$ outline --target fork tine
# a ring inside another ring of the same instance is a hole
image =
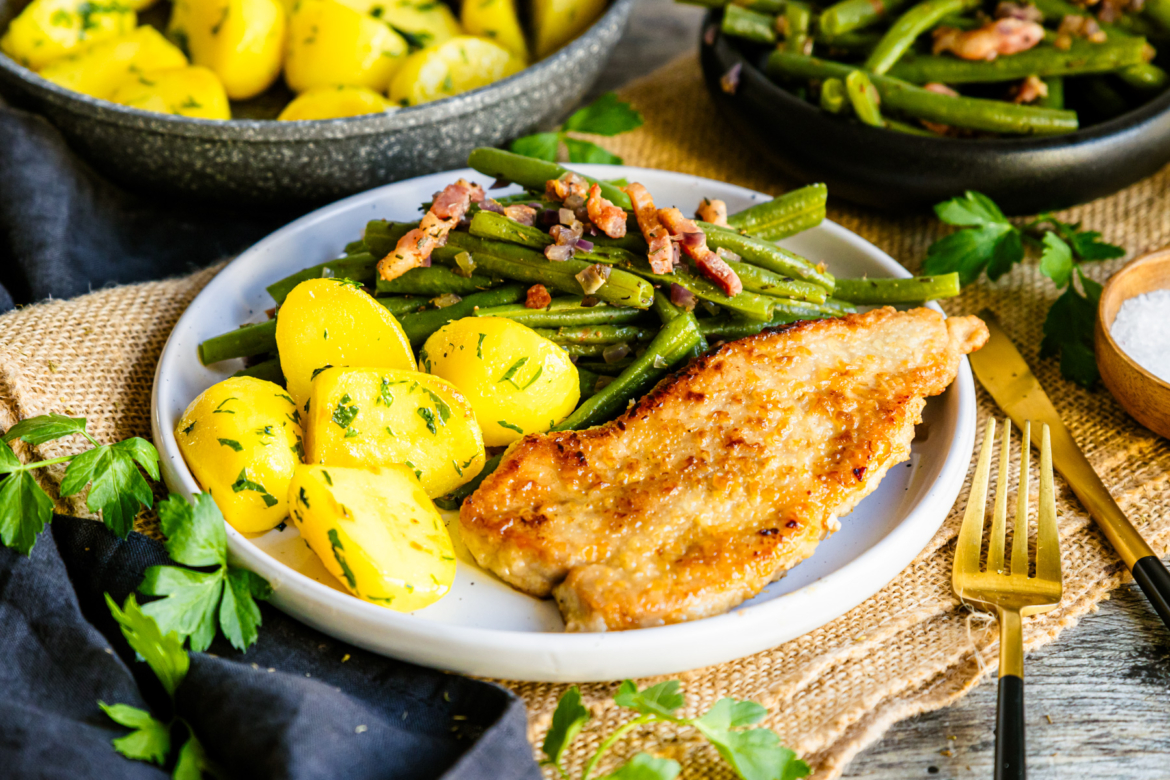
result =
[[[1021,459],[1018,492],[1017,509],[1014,530],[1011,558],[1011,575],[1028,577],[1028,510],[1030,494],[1030,455],[1031,445],[1030,432],[1031,422],[1025,420],[1021,448]]]
[[[987,572],[1004,574],[1004,561],[1008,486],[1009,476],[1011,423],[1010,418],[1005,418],[1001,449],[993,519],[989,543]]]
[[[1037,540],[1037,557],[1036,566],[1038,579],[1061,582],[1061,564],[1055,504],[1050,433],[1049,427],[1046,423],[1042,429],[1042,435],[1040,469],[1040,485]]]
[[[996,420],[990,417],[986,424],[984,440],[981,447],[976,471],[972,479],[972,485],[957,545],[953,575],[957,591],[958,580],[962,575],[978,573],[981,551],[986,498],[990,472],[991,455],[994,444]]]

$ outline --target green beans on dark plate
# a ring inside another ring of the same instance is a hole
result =
[[[920,304],[930,300],[952,297],[960,293],[959,274],[953,273],[940,275],[905,278],[850,279],[838,279],[834,294],[837,299],[855,304],[869,305]]]
[[[848,74],[845,80],[846,93],[849,99],[855,115],[864,123],[873,126],[884,127],[886,123],[883,119],[879,106],[880,99],[872,82],[864,72],[859,70],[854,70]]]
[[[646,312],[641,309],[612,306],[602,302],[592,306],[582,306],[583,297],[555,298],[549,306],[535,309],[520,304],[478,309],[474,316],[487,316],[506,317],[532,328],[553,328],[628,323],[637,321],[646,317]]]
[[[910,0],[886,0],[875,2],[875,0],[843,0],[826,8],[819,17],[819,29],[830,38],[867,27],[876,23],[910,4]]]
[[[864,70],[879,75],[886,73],[910,47],[918,37],[932,27],[945,16],[975,9],[981,4],[981,0],[924,0],[913,7],[895,21],[867,58],[863,66]]]
[[[1078,126],[1077,114],[1072,111],[1038,108],[986,99],[966,97],[953,97],[926,90],[896,78],[872,74],[870,78],[878,90],[885,108],[892,108],[914,117],[949,125],[1014,135],[1041,134],[1055,134],[1075,131]],[[780,78],[792,77],[809,79],[846,78],[855,67],[822,59],[776,50],[768,57],[767,68],[769,75]]]
[[[481,173],[516,183],[530,190],[543,192],[547,181],[558,178],[569,171],[558,164],[532,158],[493,148],[477,148],[470,153],[467,165]],[[612,184],[580,174],[586,180],[599,185],[603,196],[618,206],[628,210],[631,206],[628,196],[620,189]]]
[[[408,294],[431,295],[453,294],[464,295],[488,289],[499,284],[501,280],[486,276],[475,274],[469,277],[461,276],[450,268],[440,265],[433,265],[429,267],[415,268],[390,281],[378,278],[376,284],[376,293],[381,294]]]
[[[264,322],[247,325],[206,340],[198,346],[198,355],[201,363],[206,366],[224,360],[251,356],[276,351],[276,319],[271,319]]]
[[[836,78],[829,78],[822,83],[819,101],[821,108],[830,113],[837,114],[843,113],[850,104],[849,97],[844,82]]]
[[[413,348],[418,349],[424,344],[427,338],[448,322],[473,315],[477,307],[491,307],[514,303],[525,298],[526,289],[523,285],[511,284],[467,296],[457,303],[443,308],[432,309],[412,314],[405,314],[398,318],[401,325]]]
[[[725,34],[737,36],[757,43],[768,44],[776,42],[775,17],[756,12],[735,4],[729,4],[725,9],[721,25],[722,30]]]
[[[1145,64],[1152,52],[1144,38],[1111,38],[1098,44],[1082,39],[1074,39],[1067,50],[1041,44],[1029,50],[987,61],[965,61],[950,55],[907,56],[889,71],[889,76],[915,84],[938,83],[950,84],[989,83],[1021,80],[1031,75],[1042,77],[1109,73],[1132,65]]]
[[[827,189],[824,184],[812,184],[792,191],[729,216],[728,221],[730,229],[747,233],[759,239],[770,241],[777,241],[819,225],[826,216]]]
[[[1063,0],[1034,0],[1034,5],[1048,18],[1063,20],[1066,16],[1091,18],[1107,36],[1107,41],[1127,37],[1145,37],[1150,31],[1136,31],[1131,23],[1127,28],[1126,23],[1132,21],[1133,17],[1122,16],[1117,19],[1115,24],[1101,22],[1084,8]],[[1118,71],[1116,75],[1130,87],[1145,92],[1162,91],[1170,81],[1170,77],[1164,69],[1150,62],[1129,66]],[[1049,87],[1051,96],[1052,88],[1051,83]]]

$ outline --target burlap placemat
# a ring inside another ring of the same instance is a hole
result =
[[[766,723],[813,765],[817,778],[836,778],[850,759],[897,720],[944,706],[971,688],[995,665],[995,624],[959,605],[949,589],[953,545],[966,488],[942,528],[918,558],[878,594],[844,616],[796,640],[748,658],[682,675],[690,714],[701,712],[722,696],[755,699],[772,709]],[[176,318],[216,269],[182,279],[105,290],[68,302],[51,302],[0,316],[0,429],[23,417],[54,411],[87,416],[97,437],[107,442],[133,435],[149,436],[149,396],[156,360]],[[1170,539],[1170,442],[1156,437],[1129,419],[1102,388],[1090,393],[1062,380],[1054,360],[1040,360],[1038,351],[1044,314],[1057,293],[1031,262],[1018,267],[995,284],[980,280],[944,306],[951,313],[971,313],[990,306],[1021,348],[1076,437],[1118,501],[1157,551],[1164,552]],[[781,193],[787,185],[732,140],[707,97],[693,56],[673,64],[624,91],[646,116],[646,126],[630,135],[602,141],[631,164],[674,170],[725,180],[770,193]],[[1127,576],[1118,560],[1062,482],[1058,501],[1066,582],[1063,608],[1024,623],[1028,649],[1048,643],[1090,610]],[[1064,219],[1083,221],[1135,255],[1163,245],[1170,236],[1170,171],[1165,171],[1118,194],[1063,214]],[[832,202],[829,216],[869,239],[914,270],[942,229],[930,216],[893,219]],[[643,750],[682,761],[685,777],[733,777],[714,751],[688,734],[658,728],[634,733],[614,749],[614,761]],[[616,685],[589,684],[581,690],[595,716],[566,759],[575,777],[602,737],[629,718],[610,703]],[[538,746],[564,685],[506,683],[528,702],[532,743]],[[1092,265],[1088,273],[1102,282],[1122,261]],[[66,453],[68,442],[41,447],[46,458]],[[979,391],[981,418],[997,412],[986,395]],[[62,511],[81,513],[85,507],[76,501],[62,503]],[[144,531],[155,531],[147,514]]]

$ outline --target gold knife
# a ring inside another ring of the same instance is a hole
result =
[[[984,347],[970,355],[969,359],[975,375],[999,405],[1022,430],[1026,420],[1038,421],[1049,425],[1053,463],[1070,485],[1078,499],[1094,519],[1125,563],[1165,624],[1170,628],[1170,573],[1123,513],[1066,428],[1049,398],[1015,346],[990,311],[985,310],[978,315],[988,326],[990,337]],[[1033,443],[1039,447],[1042,425],[1032,425]]]

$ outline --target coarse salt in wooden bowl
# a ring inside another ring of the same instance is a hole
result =
[[[1170,382],[1159,378],[1123,350],[1111,332],[1122,305],[1135,296],[1162,290],[1170,291],[1170,249],[1163,249],[1135,259],[1113,275],[1104,288],[1100,301],[1095,328],[1096,358],[1103,382],[1118,403],[1137,421],[1159,435],[1170,438]],[[1166,313],[1162,311],[1162,323],[1166,322]],[[1170,353],[1162,359],[1170,360]]]

